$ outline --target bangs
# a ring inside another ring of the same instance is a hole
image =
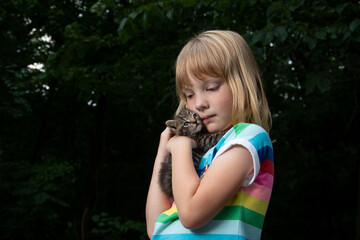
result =
[[[187,44],[182,50],[179,55],[177,59],[176,66],[176,85],[178,94],[182,99],[183,95],[182,90],[185,86],[191,86],[190,78],[203,81],[207,77],[220,77],[226,80],[225,75],[224,77],[226,63],[226,59],[223,51],[219,51],[214,43],[209,43],[210,39],[200,38],[194,39]]]

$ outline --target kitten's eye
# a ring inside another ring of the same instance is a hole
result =
[[[198,115],[195,113],[193,114],[193,118],[197,118]]]
[[[189,125],[189,122],[184,122],[183,126],[186,127]]]

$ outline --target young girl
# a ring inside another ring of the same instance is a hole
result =
[[[192,149],[196,143],[188,137],[172,136],[168,128],[162,132],[149,189],[146,207],[147,230],[149,237],[153,239],[260,239],[264,218],[272,191],[274,169],[272,144],[268,134],[271,123],[270,113],[254,58],[247,44],[239,34],[231,31],[206,31],[190,40],[181,51],[176,61],[176,81],[177,93],[180,99],[178,111],[185,106],[200,116],[209,132],[228,131],[218,143],[204,155],[198,169],[194,169],[192,158]],[[168,154],[172,154],[172,178],[174,202],[170,202],[160,189],[158,182],[159,171],[161,163]]]

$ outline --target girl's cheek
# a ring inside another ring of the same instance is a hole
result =
[[[192,101],[190,100],[189,99],[186,103],[186,108],[192,111],[196,112],[196,110]]]

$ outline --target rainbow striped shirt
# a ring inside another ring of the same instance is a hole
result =
[[[267,210],[272,190],[274,171],[272,143],[266,131],[256,124],[239,123],[228,131],[219,142],[204,155],[200,163],[198,171],[199,177],[202,178],[208,168],[215,159],[225,151],[234,145],[241,145],[249,150],[253,159],[254,169],[253,173],[249,175],[237,193],[220,212],[219,214],[206,225],[199,229],[187,229],[183,227],[179,219],[176,206],[174,205],[168,210],[159,215],[156,221],[152,240],[171,240],[175,239],[198,240],[215,240],[224,239],[229,240],[256,239],[260,239],[265,215]]]

